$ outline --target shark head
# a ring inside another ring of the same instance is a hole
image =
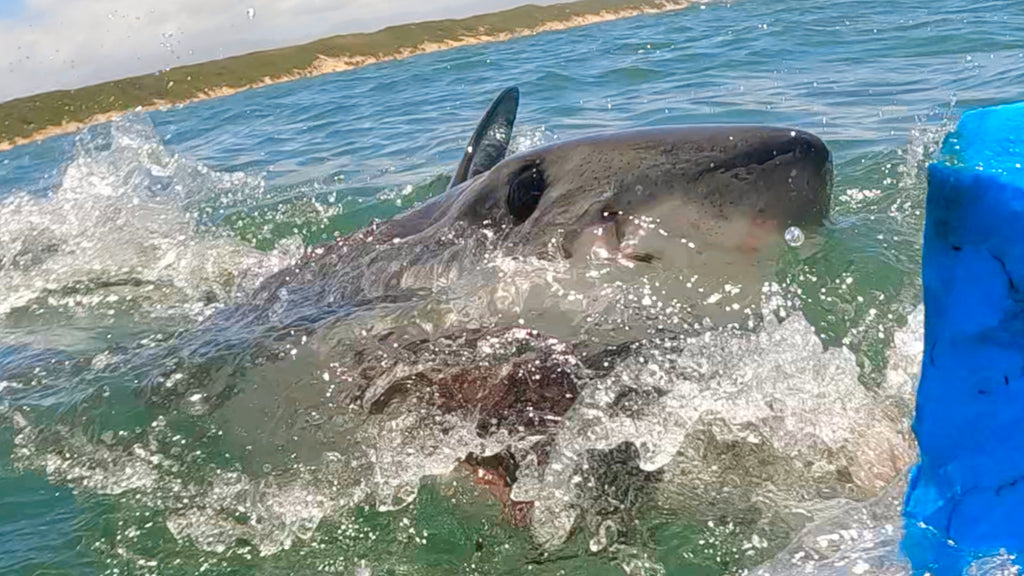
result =
[[[782,127],[730,125],[699,125],[622,131],[566,141],[505,157],[515,117],[518,91],[510,88],[499,96],[478,127],[452,182],[451,210],[435,224],[448,227],[453,219],[479,226],[497,225],[506,230],[508,243],[521,249],[577,260],[614,259],[639,265],[691,267],[696,260],[744,263],[775,253],[791,226],[809,234],[824,223],[829,211],[832,168],[830,149],[816,136],[801,130]]]

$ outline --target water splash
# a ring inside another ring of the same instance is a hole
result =
[[[915,456],[905,414],[887,410],[889,392],[876,395],[860,387],[854,355],[843,349],[825,351],[813,330],[799,314],[779,325],[771,316],[758,334],[728,329],[690,338],[664,340],[649,347],[614,370],[608,378],[591,383],[560,429],[551,463],[544,471],[514,487],[515,498],[537,501],[534,530],[539,540],[556,544],[565,540],[580,511],[577,487],[582,460],[589,449],[608,450],[627,441],[637,447],[637,466],[643,470],[667,469],[660,491],[662,505],[680,509],[699,509],[714,516],[706,504],[717,501],[727,510],[738,503],[720,499],[722,485],[747,484],[746,497],[765,491],[756,498],[777,511],[796,505],[807,508],[834,498],[866,498],[878,493],[910,465]],[[768,475],[762,482],[750,483],[752,469]],[[719,452],[727,445],[737,446],[726,452]]]
[[[753,571],[754,576],[777,576],[803,574],[877,574],[885,576],[903,576],[911,574],[911,568],[899,549],[903,534],[902,509],[907,477],[906,473],[898,475],[877,497],[865,502],[836,501],[835,505],[821,511],[814,523],[807,526],[787,548],[770,561]],[[883,394],[887,399],[886,408],[905,414],[912,414],[923,354],[924,308],[920,304],[907,319],[907,324],[894,334],[894,343],[888,354],[888,366]]]
[[[771,469],[794,470],[774,478],[776,505],[794,500],[808,507],[817,499],[875,493],[905,462],[907,445],[898,419],[884,413],[875,398],[858,385],[852,355],[842,350],[823,351],[812,329],[798,315],[780,325],[771,320],[759,334],[730,329],[656,343],[603,376],[588,381],[583,395],[554,431],[554,446],[547,465],[525,456],[513,497],[536,501],[533,533],[542,542],[560,541],[578,520],[596,513],[578,491],[582,463],[596,451],[607,451],[625,442],[636,445],[637,465],[643,470],[664,469],[666,474],[656,494],[663,507],[689,510],[688,498],[714,493],[724,476],[709,471],[747,469],[751,462],[730,462],[707,448],[721,442],[754,443],[750,458],[773,461]],[[250,443],[280,436],[261,415],[261,406],[272,402],[285,409],[282,431],[299,439],[288,451],[301,453],[305,443],[314,459],[304,464],[281,463],[259,473],[260,447],[248,451],[252,473],[218,467],[211,475],[190,476],[188,461],[209,448],[186,448],[185,438],[161,418],[141,435],[112,432],[90,442],[76,430],[48,430],[22,425],[16,457],[21,467],[44,470],[52,481],[131,498],[168,511],[168,529],[205,550],[222,551],[240,536],[257,543],[262,554],[272,554],[309,537],[320,521],[364,502],[385,510],[406,506],[425,477],[447,475],[467,453],[492,454],[508,446],[526,455],[537,438],[501,433],[480,437],[477,422],[462,415],[444,413],[410,398],[369,419],[362,410],[331,409],[334,386],[359,364],[308,365],[300,354],[255,380],[228,406],[213,414],[218,425],[209,437]],[[484,339],[468,348],[468,358],[453,350],[435,350],[415,360],[401,356],[373,382],[366,398],[378,397],[407,373],[426,370],[432,361],[456,367],[487,365],[516,351],[520,337],[513,333],[498,339]],[[594,529],[609,538],[608,518],[597,516]],[[291,390],[267,385],[293,379],[306,374]],[[365,365],[379,365],[379,357],[369,357]],[[242,510],[248,521],[232,520]],[[307,422],[304,430],[288,422]]]
[[[34,304],[49,308],[125,308],[140,300],[149,302],[150,313],[200,317],[208,304],[229,302],[252,288],[264,276],[294,258],[294,248],[268,254],[250,248],[217,229],[196,224],[203,206],[232,203],[261,193],[264,180],[239,173],[220,173],[165,149],[145,117],[130,117],[86,131],[77,138],[73,158],[65,168],[59,185],[48,198],[16,193],[0,202],[0,218],[5,224],[0,232],[0,284],[6,287],[0,300],[0,316]]]

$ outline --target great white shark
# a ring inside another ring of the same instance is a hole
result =
[[[599,260],[636,272],[658,269],[686,275],[700,272],[718,282],[744,276],[774,256],[790,226],[811,233],[825,222],[829,213],[833,163],[829,149],[817,136],[795,128],[740,125],[698,125],[617,131],[565,141],[508,155],[519,105],[519,90],[510,87],[499,94],[476,127],[446,192],[388,221],[377,223],[332,244],[312,249],[304,258],[268,278],[245,305],[228,309],[220,320],[236,324],[225,331],[215,316],[201,346],[221,348],[225,337],[255,323],[279,335],[341,319],[352,306],[410,301],[452,274],[478,267],[483,253],[498,249],[514,256],[570,261],[583,265]],[[253,385],[237,389],[203,383],[208,411],[217,411],[240,446],[271,442],[276,437],[290,447],[276,451],[315,461],[321,453],[338,450],[336,430],[297,434],[302,414],[314,414],[320,423],[353,409],[369,418],[415,412],[415,406],[429,406],[446,414],[462,414],[483,438],[502,431],[515,437],[545,438],[572,407],[580,389],[580,370],[598,372],[631,351],[628,346],[581,355],[569,341],[554,354],[548,333],[499,331],[479,330],[401,341],[388,330],[378,330],[339,347],[337,338],[327,338],[329,350],[283,354],[284,362],[267,362],[255,380],[268,384],[308,373],[318,375],[286,393]],[[517,467],[512,451],[486,456],[468,455],[463,463],[503,501],[514,523],[527,523],[530,507],[510,502],[509,492]],[[477,364],[471,357],[487,338],[503,339],[535,351]],[[218,379],[215,368],[178,382],[162,381],[154,389],[181,398],[193,395],[197,381]],[[341,364],[343,385],[320,381],[319,375],[336,373]],[[542,440],[531,448],[542,463],[546,444]],[[255,461],[274,457],[256,448],[250,454]],[[457,350],[449,359],[437,350]]]

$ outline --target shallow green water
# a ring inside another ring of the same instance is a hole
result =
[[[126,120],[0,153],[0,330],[0,573],[317,574],[723,574],[762,566],[789,566],[786,548],[812,519],[808,534],[829,534],[835,516],[854,522],[861,539],[840,552],[824,547],[814,573],[834,571],[835,557],[899,572],[901,564],[886,525],[898,516],[899,474],[884,475],[893,493],[856,478],[858,446],[871,454],[906,449],[912,391],[892,383],[914,355],[893,344],[920,299],[918,276],[925,162],[962,109],[1024,98],[1024,6],[1010,0],[984,3],[845,0],[820,4],[750,0],[614,22],[497,44],[471,47],[285,84]],[[604,130],[683,123],[772,123],[808,129],[822,136],[834,152],[836,173],[832,220],[813,253],[788,255],[777,282],[800,295],[788,308],[796,318],[757,337],[727,332],[682,348],[654,343],[646,361],[589,384],[587,402],[558,433],[559,454],[585,472],[523,480],[550,516],[535,518],[533,529],[512,526],[497,503],[464,472],[448,473],[458,455],[480,442],[463,423],[416,412],[376,421],[336,412],[337,435],[325,441],[314,401],[331,379],[354,367],[355,328],[453,317],[448,326],[505,322],[469,297],[484,287],[563,272],[495,263],[464,283],[410,306],[363,310],[310,345],[297,345],[293,360],[235,373],[221,366],[197,378],[203,394],[233,383],[246,402],[209,410],[205,398],[150,402],[139,390],[145,371],[117,369],[127,349],[172,340],[294,258],[300,245],[320,243],[396,213],[442,190],[479,115],[496,91],[514,83],[524,92],[516,143],[520,149]],[[679,387],[666,401],[627,418],[605,409],[598,392],[626,382],[641,388],[661,377],[645,371],[653,363]],[[568,518],[575,528],[547,547],[542,537]],[[846,503],[884,497],[851,513]],[[774,403],[784,418],[763,412]],[[620,446],[640,445],[639,457]]]

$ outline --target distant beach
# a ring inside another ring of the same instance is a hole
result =
[[[645,14],[684,9],[692,3],[687,0],[582,0],[547,6],[528,5],[499,12],[456,20],[440,20],[389,27],[375,32],[340,35],[297,46],[259,52],[170,69],[165,72],[134,77],[72,90],[55,91],[0,103],[0,151],[55,135],[71,133],[90,125],[106,122],[131,111],[160,109],[233,94],[245,90],[359,67],[462,46],[505,40]]]

